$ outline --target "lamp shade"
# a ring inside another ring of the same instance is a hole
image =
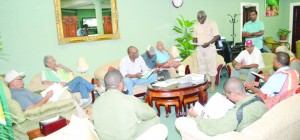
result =
[[[77,71],[81,72],[82,73],[86,72],[89,68],[89,65],[87,63],[85,58],[83,57],[79,57],[78,62]]]

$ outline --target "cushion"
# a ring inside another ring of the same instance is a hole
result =
[[[43,90],[49,87],[49,85],[43,85],[41,79],[41,73],[36,74],[34,77],[33,77],[29,83],[26,88],[30,90],[31,91],[35,92]]]

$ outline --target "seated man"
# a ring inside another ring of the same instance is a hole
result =
[[[162,139],[166,139],[166,127],[159,128],[159,117],[157,117],[155,110],[151,108],[148,104],[142,102],[138,98],[131,96],[124,95],[121,91],[123,91],[124,86],[123,77],[121,73],[117,70],[111,70],[105,75],[104,80],[105,86],[107,90],[103,95],[96,99],[93,106],[94,125],[97,132],[100,138],[106,140],[120,140],[118,139],[127,140],[132,140],[147,132],[147,130],[156,127],[158,129],[153,129],[152,133],[148,133],[148,136],[144,138]]]
[[[289,54],[290,58],[290,60],[289,65],[291,69],[297,70],[298,73],[300,73],[300,59],[296,58],[294,54],[289,50],[288,50],[286,46],[280,46],[276,48],[276,52],[285,52]]]
[[[124,79],[125,85],[128,91],[128,92],[129,95],[133,95],[133,88],[136,84],[137,85],[149,84],[157,80],[157,73],[152,73],[147,79],[141,78],[144,73],[148,71],[149,68],[146,66],[145,62],[142,57],[139,56],[138,50],[136,47],[132,46],[129,46],[127,50],[128,56],[125,57],[121,60],[120,65],[120,71],[125,78]]]
[[[148,67],[148,68],[153,69],[157,67],[156,62],[157,58],[156,57],[155,50],[153,46],[149,45],[147,48],[145,53],[141,55],[145,62]]]
[[[162,42],[160,41],[158,41],[156,47],[157,50],[156,51],[157,61],[156,62],[158,67],[163,68],[177,68],[181,63],[174,60],[173,56],[169,54],[169,53],[165,48]],[[170,77],[169,71],[167,70],[163,70],[162,72],[162,76],[163,75],[165,79],[169,79]]]
[[[157,61],[157,59],[154,47],[150,45],[147,48],[145,53],[141,55],[145,62],[148,67],[148,68],[153,69],[157,67],[156,59]],[[168,71],[169,70],[163,70],[158,72],[158,77],[164,77],[164,80],[170,79],[170,75]]]
[[[260,98],[256,95],[248,95],[243,84],[239,79],[235,78],[229,78],[224,84],[223,88],[226,96],[229,100],[235,103],[235,106],[230,110],[222,117],[218,119],[206,119],[201,116],[197,115],[193,107],[189,109],[189,115],[194,118],[191,118],[184,117],[178,118],[175,123],[178,130],[186,130],[192,132],[203,133],[207,135],[211,136],[232,131],[236,131],[240,132],[240,131],[260,118],[267,110],[265,105]],[[197,128],[194,126],[196,121]]]
[[[271,108],[280,101],[283,100],[289,96],[283,95],[286,93],[290,93],[289,91],[293,91],[292,93],[297,89],[298,85],[299,75],[296,70],[292,70],[289,66],[288,67],[290,58],[288,54],[284,52],[279,52],[275,54],[273,61],[274,68],[278,70],[273,74],[270,78],[268,74],[264,75],[264,80],[266,81],[263,86],[259,89],[258,87],[257,89],[258,83],[252,82],[246,82],[245,84],[246,88],[252,91],[252,93],[258,94],[265,102],[269,110]],[[268,98],[272,97],[279,98],[270,102],[269,103]],[[279,97],[282,96],[284,97]]]
[[[51,85],[54,83],[59,83],[63,86],[67,86],[71,93],[78,92],[80,92],[82,99],[80,99],[80,101],[79,106],[84,107],[88,105],[92,102],[91,98],[89,97],[89,93],[93,90],[95,90],[99,92],[101,91],[99,87],[92,85],[92,84],[81,77],[77,77],[73,79],[72,80],[72,76],[70,76],[71,70],[65,66],[61,64],[56,64],[56,61],[53,56],[45,56],[44,59],[44,64],[46,68],[42,71],[41,76],[42,84],[47,85]]]
[[[37,94],[25,88],[24,87],[23,77],[24,77],[23,73],[19,73],[14,70],[10,70],[5,76],[5,79],[8,84],[9,89],[10,88],[12,99],[16,100],[18,102],[24,112],[25,111],[31,109],[33,109],[43,105],[47,103],[48,101],[53,95],[54,94],[52,90],[47,93],[45,97],[42,97],[41,94]],[[76,116],[84,118],[88,117],[86,113],[79,107],[78,103],[74,100],[73,101],[76,107],[74,114],[74,115],[78,115]],[[66,92],[61,95],[58,100],[70,99],[72,98],[68,92]]]
[[[24,86],[23,77],[24,77],[23,73],[19,73],[14,70],[10,70],[12,71],[7,72],[5,76],[5,79],[8,84],[9,89],[10,88],[12,99],[16,100],[20,105],[23,111],[30,109],[33,109],[42,105],[48,102],[49,99],[53,96],[53,92],[52,90],[47,93],[45,97],[43,97],[39,94],[34,93],[23,87]]]
[[[247,40],[245,43],[245,50],[239,53],[239,55],[234,59],[232,63],[233,67],[231,77],[237,77],[237,78],[243,73],[248,75],[246,81],[253,81],[255,80],[255,76],[250,72],[258,72],[258,69],[264,68],[265,67],[262,56],[260,50],[255,47],[254,46],[254,42],[253,44],[252,40]]]

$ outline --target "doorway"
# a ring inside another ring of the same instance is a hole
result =
[[[253,10],[259,11],[259,4],[257,3],[241,3],[241,14],[240,12],[241,17],[240,21],[243,21],[239,23],[241,23],[240,37],[242,41],[243,42],[244,42],[244,38],[242,38],[242,34],[243,26],[246,22],[250,20],[249,13],[252,9]],[[257,19],[259,19],[259,12],[257,12]]]
[[[298,2],[296,3],[291,3],[290,6],[290,24],[289,28],[291,28],[288,30],[292,31],[290,36],[289,41],[291,45],[291,51],[294,53],[296,53],[296,41],[300,40],[300,3]]]

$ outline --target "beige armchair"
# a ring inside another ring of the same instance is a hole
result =
[[[11,116],[12,116],[13,128],[14,135],[16,140],[28,140],[27,131],[39,128],[39,122],[56,116],[59,115],[69,119],[71,116],[75,111],[75,105],[73,100],[71,99],[61,100],[56,102],[48,103],[34,109],[23,111],[18,103],[18,102],[11,98],[11,93],[7,85],[4,81],[3,77],[0,77],[0,82],[3,86],[3,88],[8,104]]]

